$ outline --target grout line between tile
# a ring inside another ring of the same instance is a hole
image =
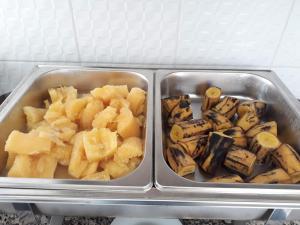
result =
[[[290,8],[289,11],[288,18],[287,16],[286,22],[281,33],[281,35],[277,45],[275,49],[274,54],[272,60],[270,64],[270,68],[272,68],[274,64],[274,62],[279,51],[279,49],[281,45],[282,41],[287,29],[290,19],[291,16],[296,2],[296,0],[293,0]]]
[[[76,26],[75,23],[74,15],[73,11],[74,11],[73,9],[72,0],[68,0],[70,10],[71,14],[72,24],[74,36],[76,46],[78,57],[78,61],[81,62],[81,57],[79,45],[78,39]]]

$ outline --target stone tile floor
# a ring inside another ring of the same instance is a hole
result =
[[[101,217],[65,217],[64,220],[63,225],[110,225],[113,220],[113,218]],[[223,221],[225,220],[202,220],[186,219],[182,219],[181,221],[183,225],[233,225],[233,222],[229,220]],[[2,214],[4,213],[0,214],[0,225],[21,225],[20,220],[20,219],[17,215],[13,214]],[[50,217],[44,216],[36,216],[36,223],[32,223],[29,225],[46,225],[50,222]],[[248,225],[264,225],[264,221],[250,221],[245,224]],[[286,225],[300,225],[300,221],[287,221],[282,224]],[[275,222],[274,221],[274,225],[276,224],[277,225],[279,223]]]

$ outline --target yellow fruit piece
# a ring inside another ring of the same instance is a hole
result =
[[[67,166],[69,165],[70,160],[73,146],[71,145],[59,146],[55,145],[51,150],[50,155],[54,157],[58,162],[60,165]]]
[[[83,133],[85,132],[79,132],[81,133],[77,133],[74,138],[74,143],[70,160],[68,171],[70,175],[76,178],[80,178],[82,175],[82,174],[87,167],[88,166],[88,162],[86,159],[86,157],[83,142]]]
[[[9,152],[8,155],[8,157],[6,163],[6,169],[9,170],[12,166],[14,162],[17,155],[18,154],[14,153]]]
[[[97,98],[102,100],[106,105],[109,104],[110,100],[116,98],[126,98],[128,94],[128,89],[127,85],[106,85],[100,88],[96,88],[90,92],[93,97]]]
[[[36,176],[33,163],[34,164],[35,164],[34,159],[32,156],[24,155],[16,155],[14,162],[12,166],[8,172],[8,177],[32,178],[36,177]]]
[[[119,135],[123,138],[134,137],[140,137],[141,135],[141,130],[140,128],[138,119],[134,117],[130,109],[126,108],[122,108],[120,111],[120,114],[117,118],[118,125],[117,126],[117,131]]]
[[[35,175],[39,178],[53,178],[56,168],[57,164],[57,160],[53,157],[51,155],[45,154],[41,154],[43,155],[39,156],[36,162],[36,166],[35,171],[37,174]]]
[[[121,146],[118,148],[114,156],[114,160],[117,162],[128,163],[130,158],[138,157],[143,155],[143,144],[141,139],[137,137],[132,137],[125,139]]]
[[[129,168],[126,164],[122,163],[115,162],[114,160],[108,160],[110,161],[106,161],[100,162],[101,167],[113,178],[118,178],[126,175],[130,173],[133,169]]]
[[[43,153],[49,153],[51,149],[51,141],[47,138],[40,137],[36,136],[36,135],[23,133],[15,130],[13,131],[12,131],[7,140],[5,146],[5,151],[6,151],[19,154],[28,155],[33,155]]]
[[[38,122],[42,121],[45,114],[47,110],[42,108],[37,108],[29,106],[25,106],[23,109],[25,116],[26,116],[27,126],[29,130],[33,128]]]
[[[52,103],[49,107],[44,117],[45,120],[49,123],[50,123],[55,120],[59,118],[60,117],[65,115],[65,108],[64,104],[60,101],[55,101],[57,102]]]
[[[94,101],[90,101],[83,110],[80,116],[80,127],[83,129],[91,129],[92,127],[92,123],[96,114],[100,112],[104,109],[104,105],[103,105],[102,101],[98,100],[92,100]]]
[[[77,98],[77,90],[72,86],[68,86],[70,87],[65,87],[53,88],[49,89],[48,92],[50,96],[52,103],[59,101],[63,102],[67,102],[69,101]]]
[[[70,100],[70,101],[66,103],[65,108],[66,116],[72,121],[74,121],[80,118],[80,114],[81,112],[85,107],[87,103],[87,100],[82,98],[78,99]]]
[[[94,119],[92,123],[92,127],[95,128],[106,128],[108,124],[109,123],[113,121],[116,117],[117,115],[116,108],[109,106],[102,111],[96,114]]]
[[[110,176],[108,172],[106,171],[103,171],[99,172],[92,174],[86,176],[81,179],[83,180],[95,180],[108,181],[110,180]]]
[[[94,162],[107,159],[108,158],[112,157],[115,152],[116,152],[117,146],[117,136],[116,132],[111,132],[109,129],[105,128],[101,128],[99,129],[95,128],[89,132],[85,132],[83,136],[83,142],[86,156],[88,161],[90,162]]]
[[[48,109],[50,105],[50,101],[47,99],[45,100],[44,101],[45,109]]]
[[[130,106],[130,102],[127,100],[123,98],[114,98],[113,100],[112,98],[109,105],[112,107],[116,108],[118,113],[120,112],[120,109],[124,107],[129,108]]]
[[[81,176],[81,177],[85,177],[93,174],[97,172],[97,170],[99,162],[91,162],[93,163],[89,163],[87,167],[83,172]]]
[[[142,157],[133,157],[135,158],[131,158],[127,164],[127,165],[131,171],[135,170],[139,165],[141,163],[142,159]]]
[[[139,88],[132,88],[129,93],[127,97],[127,99],[130,103],[130,108],[134,116],[137,116],[143,113],[145,100],[146,98],[146,92],[143,90]]]

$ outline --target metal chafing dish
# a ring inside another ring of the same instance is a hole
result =
[[[13,129],[24,130],[26,122],[23,112],[23,106],[29,105],[37,107],[41,105],[48,95],[48,89],[52,87],[67,86],[71,85],[78,89],[79,92],[87,92],[94,88],[107,84],[116,85],[127,84],[129,88],[134,87],[140,87],[148,92],[147,101],[147,109],[151,108],[153,104],[153,79],[152,72],[144,70],[136,71],[125,70],[103,69],[64,68],[63,68],[39,67],[35,72],[25,79],[19,85],[1,106],[0,121],[0,127],[1,137],[0,135],[1,157],[2,165],[5,165],[6,159],[4,149],[5,141],[10,133]],[[144,130],[145,142],[145,151],[144,158],[138,168],[130,174],[128,176],[106,182],[102,181],[86,181],[67,179],[37,179],[0,177],[0,187],[12,188],[16,187],[52,190],[50,189],[74,190],[107,191],[111,192],[115,191],[128,192],[144,192],[148,190],[152,187],[152,116],[153,118],[152,110],[147,110],[146,119],[146,130]],[[5,176],[5,172],[1,175]]]
[[[22,129],[24,118],[21,114],[22,105],[38,105],[39,99],[44,98],[47,88],[62,85],[73,85],[83,91],[105,83],[116,84],[126,84],[143,87],[148,90],[148,102],[145,158],[136,171],[126,177],[106,183],[102,182],[86,182],[71,180],[55,180],[0,178],[0,202],[5,203],[13,203],[13,208],[18,209],[22,208],[31,212],[52,215],[113,216],[140,217],[229,219],[238,220],[263,219],[274,214],[277,218],[292,219],[299,219],[300,201],[300,185],[256,185],[244,184],[240,185],[210,184],[196,180],[179,177],[169,168],[164,159],[162,151],[163,147],[162,142],[163,138],[161,116],[160,99],[169,95],[183,93],[193,94],[196,103],[207,84],[215,84],[223,88],[226,94],[232,94],[243,97],[258,98],[268,102],[274,112],[273,116],[279,123],[279,130],[283,130],[280,136],[300,150],[300,140],[296,137],[300,136],[300,107],[295,99],[273,72],[267,71],[209,70],[181,70],[134,69],[100,68],[41,66],[36,69],[33,74],[22,82],[7,99],[0,109],[0,146],[3,146],[7,136],[12,129]],[[153,93],[155,87],[155,105],[153,101]],[[152,143],[155,143],[155,151],[152,152]],[[156,134],[153,141],[152,133]],[[155,120],[153,120],[155,110]]]

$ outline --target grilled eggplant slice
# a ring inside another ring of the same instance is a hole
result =
[[[202,107],[202,111],[206,111],[210,109],[217,104],[220,100],[221,94],[222,94],[222,90],[220,88],[216,87],[211,87],[207,89],[205,93],[203,102]]]
[[[244,183],[243,179],[238,175],[232,174],[233,175],[219,176],[218,176],[208,180],[207,182],[220,183]]]
[[[212,108],[212,110],[221,114],[222,115],[223,115],[229,119],[230,119],[233,117],[237,110],[238,104],[239,106],[239,100],[236,98],[227,96],[223,98],[217,105]]]
[[[248,111],[242,117],[241,116],[237,122],[237,126],[241,127],[245,132],[256,125],[260,122],[260,119],[259,119],[254,111]]]
[[[173,170],[175,172],[180,176],[184,176],[188,174],[192,173],[195,171],[196,165],[195,161],[189,156],[179,144],[172,144],[174,145],[170,145],[167,149],[167,158],[170,166]]]
[[[216,131],[224,129],[227,129],[233,127],[233,125],[230,120],[226,117],[218,113],[211,110],[209,110],[203,113],[203,118],[211,123],[213,130]]]
[[[252,183],[269,184],[286,184],[291,183],[291,181],[290,177],[283,169],[279,168],[275,169],[258,175],[248,182]]]
[[[233,145],[243,148],[245,148],[247,145],[247,139],[245,135],[243,130],[239,127],[234,127],[227,129],[218,131],[221,132],[226,135],[231,137],[235,140],[234,141]]]
[[[172,141],[176,143],[182,139],[191,137],[193,136],[206,134],[213,129],[212,128],[211,124],[207,121],[202,119],[195,119],[193,120],[192,120],[180,122],[175,123],[172,127],[170,133],[170,137]]]
[[[257,100],[252,100],[250,101],[246,101],[242,103],[238,106],[237,113],[239,117],[241,117],[246,113],[251,111],[255,112],[256,116],[257,114],[258,118],[260,118],[265,115],[267,107],[267,105],[265,102]]]
[[[238,149],[240,150],[230,151],[228,152],[225,158],[224,165],[224,166],[228,168],[234,172],[241,174],[245,176],[250,176],[252,173],[255,165],[256,159],[256,158],[255,154],[243,149]]]
[[[248,138],[252,138],[258,134],[259,133],[265,131],[265,132],[269,132],[276,136],[277,136],[277,123],[275,121],[271,121],[269,122],[263,123],[255,126],[249,130],[247,131],[246,135]]]
[[[211,132],[208,138],[208,142],[204,152],[203,157],[200,158],[200,166],[204,172],[205,172],[211,175],[214,175],[217,169],[217,167],[223,163],[225,155],[226,155],[234,140],[230,137],[219,132]]]
[[[206,135],[196,135],[198,136],[194,136],[187,138],[181,139],[178,143],[185,151],[187,153],[194,159],[199,156],[201,157],[203,155],[206,145],[208,136]]]
[[[264,162],[266,158],[269,154],[270,153],[279,147],[281,143],[280,142],[278,138],[276,136],[269,132],[261,132],[255,136],[251,142],[250,147],[250,151],[256,154],[258,162]]]
[[[271,157],[274,163],[278,166],[282,168],[289,174],[291,178],[293,183],[299,183],[300,181],[300,159],[299,155],[290,145],[286,144],[282,144],[282,145],[271,153],[272,157]]]
[[[191,102],[191,99],[190,101],[189,95],[180,95],[178,96],[173,96],[162,99],[162,104],[163,114],[166,119],[170,118],[169,117],[169,116],[173,110],[179,103],[183,101],[187,101],[189,104],[190,106]]]

